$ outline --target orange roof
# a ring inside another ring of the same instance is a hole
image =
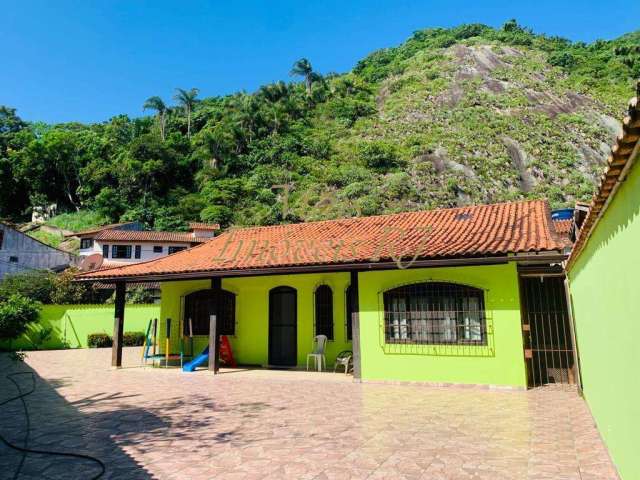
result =
[[[548,203],[537,200],[475,206],[295,224],[233,229],[194,248],[155,260],[78,275],[79,280],[155,277],[193,276],[200,273],[224,272],[266,270],[285,267],[336,266],[390,262],[398,258],[439,259],[494,256],[528,252],[560,252],[564,246],[552,225]]]
[[[589,211],[581,227],[572,252],[567,262],[567,271],[572,266],[582,251],[596,224],[614,195],[620,182],[624,180],[633,159],[633,154],[640,144],[640,105],[638,105],[640,96],[640,80],[636,86],[637,94],[629,103],[627,116],[623,120],[623,133],[616,138],[616,144],[612,147],[607,166],[601,178],[599,186],[591,202]]]
[[[131,224],[136,222],[124,222],[120,223],[117,223],[100,226],[85,230],[64,235],[66,237],[81,236],[93,234],[101,231],[106,230],[114,229],[121,226]]]
[[[192,222],[188,225],[191,230],[220,230],[220,224],[202,223],[196,222]]]
[[[572,247],[571,233],[574,221],[572,219],[568,219],[556,220],[554,218],[553,223],[554,227],[557,233],[567,247]]]
[[[103,241],[122,241],[145,242],[167,242],[190,243],[199,243],[204,240],[194,236],[190,233],[176,232],[150,231],[107,230],[103,230],[96,234],[95,239]]]

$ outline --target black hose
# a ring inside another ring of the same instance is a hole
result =
[[[34,392],[36,388],[35,376],[33,372],[18,372],[6,375],[6,378],[14,384],[19,394],[19,395],[0,402],[0,407],[19,399],[21,400],[25,414],[27,428],[23,447],[18,446],[8,441],[5,437],[0,434],[0,441],[10,448],[22,453],[21,461],[12,478],[15,480],[19,477],[25,462],[27,454],[32,454],[58,456],[76,458],[91,461],[98,464],[101,470],[98,474],[90,478],[90,480],[96,480],[103,476],[106,470],[104,463],[97,458],[87,455],[75,453],[60,452],[45,450],[38,450],[28,448],[30,432],[30,415],[24,398]],[[13,378],[21,375],[30,375],[31,381],[31,389],[23,393],[19,383]]]

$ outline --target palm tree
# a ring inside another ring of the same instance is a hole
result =
[[[164,142],[165,136],[165,125],[167,108],[165,104],[162,99],[158,96],[152,96],[147,99],[143,105],[143,111],[148,109],[157,111],[157,115],[161,138]]]
[[[198,100],[196,98],[199,92],[198,88],[193,88],[188,91],[180,88],[176,88],[176,93],[174,97],[178,104],[183,107],[187,116],[188,136],[190,139],[191,121],[191,116],[193,109],[195,105]]]
[[[314,72],[311,64],[308,59],[304,58],[298,60],[294,63],[289,75],[296,76],[300,76],[304,77],[306,86],[307,94],[310,95],[313,82],[319,79],[320,75]]]

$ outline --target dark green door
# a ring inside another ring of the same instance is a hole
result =
[[[291,367],[297,365],[297,294],[296,290],[290,287],[278,287],[271,290],[269,296],[269,364],[273,366]]]

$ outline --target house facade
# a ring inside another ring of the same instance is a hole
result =
[[[52,247],[15,229],[4,223],[0,223],[0,279],[9,274],[38,270],[49,270],[60,271],[76,263],[76,256],[70,253]]]
[[[80,239],[80,247],[79,254],[84,257],[97,254],[102,256],[104,261],[103,265],[133,264],[156,259],[179,252],[213,238],[215,231],[219,229],[219,225],[200,223],[190,223],[188,232],[147,231],[143,229],[143,225],[138,222],[128,222],[101,227],[72,234]]]
[[[640,364],[640,351],[635,343],[640,333],[640,303],[638,299],[638,284],[640,278],[640,132],[639,84],[637,97],[631,101],[628,113],[623,123],[623,131],[612,151],[607,168],[586,218],[582,223],[574,249],[566,266],[572,302],[581,367],[581,389],[621,476],[625,479],[640,478],[640,458],[638,454],[638,433],[640,429],[640,389],[635,368]]]
[[[166,321],[171,325],[169,342],[171,353],[177,352],[188,334],[194,341],[196,351],[211,343],[212,315],[216,332],[229,337],[238,364],[277,367],[304,367],[315,334],[328,336],[327,361],[331,366],[337,354],[347,349],[354,353],[354,376],[361,381],[394,381],[491,385],[525,389],[531,382],[533,365],[544,362],[528,337],[537,328],[523,309],[522,283],[534,277],[533,286],[544,282],[567,256],[565,242],[556,231],[546,201],[527,201],[329,221],[231,230],[198,247],[144,264],[111,268],[79,275],[77,281],[109,281],[121,286],[116,291],[116,318],[127,320],[123,302],[118,304],[127,282],[159,282],[162,290],[160,336],[166,335]],[[544,367],[545,380],[551,371],[563,370],[566,380],[575,377],[573,355],[567,361],[548,359]]]

